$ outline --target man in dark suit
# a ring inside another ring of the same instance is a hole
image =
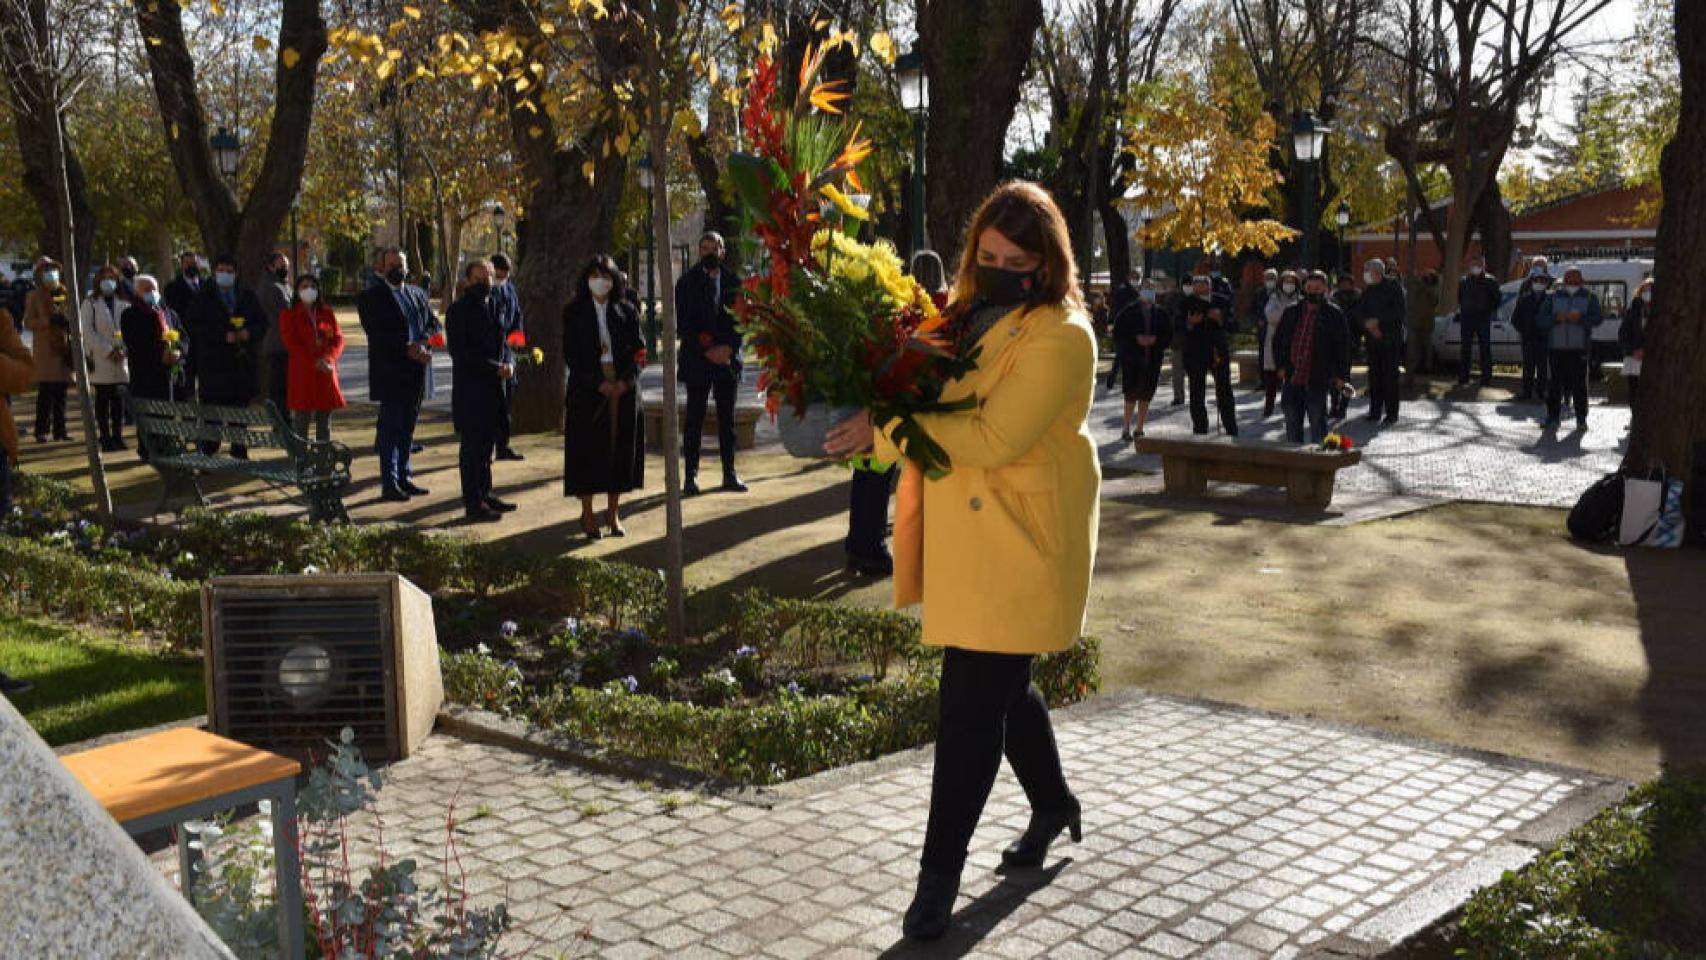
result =
[[[223,253],[215,259],[213,284],[202,284],[191,305],[191,356],[197,358],[199,397],[202,403],[246,407],[257,395],[259,355],[258,347],[266,335],[268,319],[253,291],[240,285],[235,257]],[[203,453],[214,454],[221,444],[217,441],[203,441]],[[246,460],[247,448],[233,443],[232,456]]]
[[[511,279],[512,265],[508,256],[500,252],[491,257],[492,283],[492,305],[505,340],[518,333],[526,335],[517,291]],[[497,460],[522,461],[525,457],[511,447],[511,411],[517,379],[513,376],[502,382],[503,403],[497,416],[496,455]]]
[[[678,377],[687,387],[687,406],[683,433],[686,495],[698,494],[697,474],[707,401],[714,393],[719,433],[719,448],[723,471],[722,490],[745,493],[748,488],[735,472],[735,406],[741,366],[739,356],[742,342],[731,313],[740,289],[738,277],[722,263],[726,247],[720,234],[707,231],[699,241],[700,263],[680,278],[675,289],[679,344]]]
[[[514,378],[514,362],[496,308],[490,261],[474,260],[465,267],[465,291],[451,307],[446,320],[448,347],[453,366],[452,420],[460,439],[459,472],[466,519],[470,522],[493,522],[516,507],[494,496],[491,465],[496,447],[500,414],[505,406],[504,385]]]
[[[1365,417],[1370,422],[1383,421],[1387,426],[1397,422],[1400,404],[1400,367],[1404,353],[1406,307],[1404,293],[1397,279],[1387,279],[1381,259],[1371,259],[1366,262],[1363,276],[1365,287],[1355,306],[1354,324],[1362,329],[1367,348],[1369,380],[1369,408]]]
[[[407,282],[407,256],[394,246],[380,250],[374,261],[374,274],[357,301],[359,321],[368,339],[369,384],[370,398],[379,404],[376,441],[383,500],[401,502],[430,492],[413,483],[410,463],[414,432],[425,390],[427,366],[433,361],[429,340],[437,323],[424,292]]]
[[[184,251],[180,256],[180,269],[177,276],[167,283],[163,293],[166,305],[182,318],[190,318],[193,313],[193,305],[203,285],[197,254],[193,251]]]

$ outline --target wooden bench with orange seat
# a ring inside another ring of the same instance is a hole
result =
[[[258,801],[271,801],[281,957],[296,960],[304,956],[303,908],[295,810],[295,777],[302,771],[300,762],[193,728],[178,728],[61,757],[65,766],[129,835],[134,837],[168,826],[176,831],[183,894],[192,899],[196,853],[180,829],[182,823]]]

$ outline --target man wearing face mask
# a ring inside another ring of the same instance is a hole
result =
[[[722,263],[726,246],[721,235],[708,231],[699,240],[700,263],[678,280],[675,293],[678,322],[678,378],[687,386],[687,404],[683,432],[685,480],[684,492],[690,496],[701,492],[696,480],[707,400],[715,395],[724,491],[745,493],[748,488],[736,473],[734,419],[741,366],[740,359],[741,340],[732,312],[740,289],[739,278]]]
[[[1397,283],[1386,279],[1383,261],[1371,258],[1365,265],[1363,277],[1365,288],[1357,303],[1354,316],[1366,336],[1369,380],[1369,408],[1365,419],[1391,425],[1397,421],[1400,402],[1400,367],[1403,354],[1405,311],[1403,293]]]
[[[1274,344],[1280,377],[1283,383],[1281,404],[1285,415],[1287,440],[1294,443],[1305,442],[1304,419],[1308,419],[1308,443],[1319,444],[1327,435],[1327,401],[1329,392],[1337,393],[1344,383],[1340,372],[1349,364],[1348,326],[1342,313],[1327,297],[1327,277],[1322,271],[1311,271],[1306,280],[1304,301],[1289,307],[1281,317]]]
[[[1490,339],[1492,321],[1502,299],[1498,282],[1487,274],[1485,259],[1478,255],[1470,259],[1468,274],[1460,281],[1458,291],[1458,312],[1460,335],[1460,357],[1458,385],[1470,384],[1472,342],[1478,338],[1480,345],[1481,386],[1486,386],[1492,383],[1492,359]]]
[[[164,298],[167,306],[187,322],[193,314],[193,306],[200,293],[203,282],[197,254],[193,251],[184,251],[179,258],[180,267],[177,276],[167,283],[164,292]]]
[[[1212,375],[1221,423],[1227,435],[1237,437],[1236,404],[1230,377],[1230,348],[1225,329],[1225,311],[1215,302],[1211,277],[1199,275],[1193,279],[1191,293],[1179,307],[1184,320],[1184,363],[1189,383],[1191,420],[1194,434],[1207,434],[1209,422],[1206,404],[1206,379]]]
[[[1553,430],[1560,425],[1562,403],[1566,394],[1573,402],[1576,431],[1587,430],[1588,402],[1588,361],[1594,328],[1603,320],[1599,297],[1584,285],[1582,271],[1573,267],[1565,271],[1563,284],[1555,289],[1542,301],[1537,317],[1537,327],[1546,335],[1552,376],[1547,397],[1547,419],[1544,429]]]
[[[235,256],[223,253],[214,259],[214,283],[203,284],[191,307],[192,355],[197,358],[198,393],[201,403],[245,407],[258,395],[260,358],[259,347],[267,334],[268,320],[254,292],[240,283]],[[220,441],[203,441],[202,452],[210,456],[220,449]],[[233,443],[231,456],[247,460],[247,447]]]
[[[491,302],[506,341],[513,335],[525,333],[518,293],[511,279],[512,263],[508,256],[500,252],[490,258],[492,270],[492,285]],[[525,457],[511,447],[511,410],[518,377],[513,375],[502,382],[503,403],[497,415],[496,434],[496,459],[506,461],[520,461]]]
[[[390,502],[405,502],[412,496],[424,496],[430,492],[412,482],[411,459],[414,433],[426,387],[427,368],[433,356],[430,338],[438,323],[424,292],[408,281],[407,256],[397,247],[384,247],[376,253],[371,280],[357,300],[359,321],[368,339],[369,395],[379,406],[375,441],[382,490],[381,499]]]
[[[491,464],[495,452],[499,412],[505,402],[503,384],[513,377],[514,362],[493,303],[491,262],[477,259],[466,266],[464,295],[451,306],[446,319],[446,334],[453,367],[452,396],[453,423],[459,438],[459,471],[466,522],[474,523],[494,522],[513,507],[494,496]]]
[[[1512,324],[1519,335],[1522,355],[1522,387],[1518,400],[1525,401],[1543,398],[1548,394],[1549,364],[1546,335],[1538,327],[1538,316],[1542,305],[1549,296],[1553,278],[1543,272],[1535,273],[1532,269],[1513,307]]]
[[[261,347],[266,363],[266,396],[282,414],[288,414],[289,353],[281,334],[280,315],[292,306],[292,290],[289,258],[276,250],[269,258],[266,265],[268,276],[256,291],[256,296],[267,322],[266,333]]]

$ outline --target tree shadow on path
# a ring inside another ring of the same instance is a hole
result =
[[[1700,589],[1706,582],[1706,552],[1692,548],[1670,550],[1637,548],[1627,551],[1626,563],[1635,599],[1641,639],[1648,662],[1647,680],[1639,699],[1640,716],[1649,736],[1659,745],[1663,764],[1672,769],[1706,767],[1706,602]]]

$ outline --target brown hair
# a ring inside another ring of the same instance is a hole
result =
[[[964,241],[961,262],[954,286],[955,304],[969,302],[976,287],[977,256],[979,239],[986,229],[992,228],[1021,249],[1041,257],[1043,262],[1026,308],[1049,304],[1059,304],[1078,311],[1084,308],[1077,270],[1064,217],[1050,194],[1035,182],[1010,181],[997,187],[982,203],[972,218]]]

